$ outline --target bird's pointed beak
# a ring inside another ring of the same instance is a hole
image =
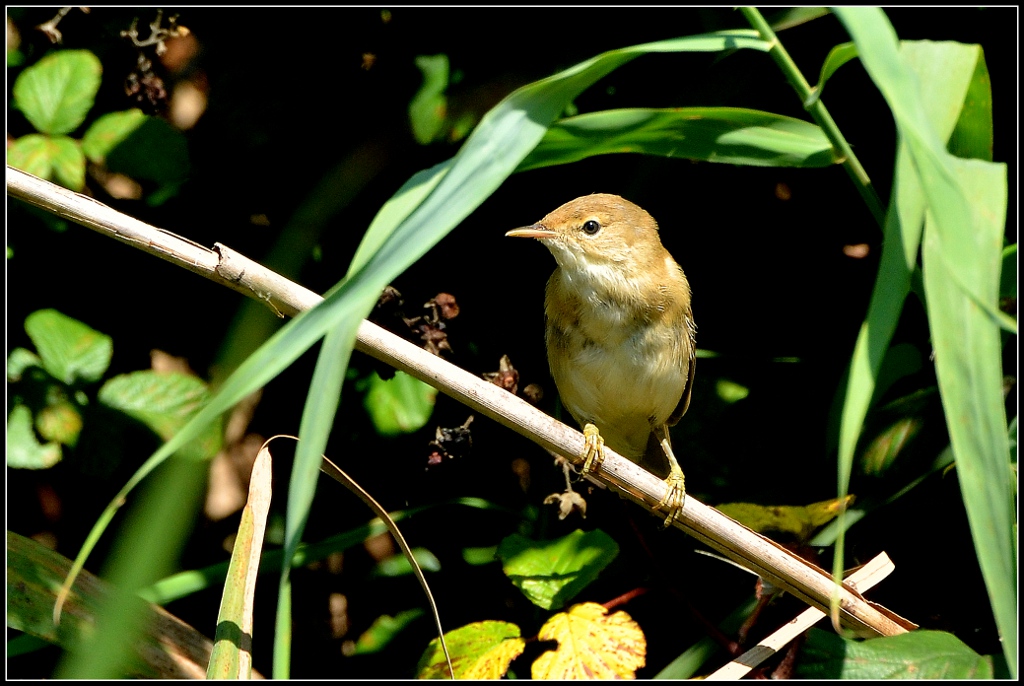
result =
[[[552,238],[556,233],[539,223],[527,227],[519,228],[507,232],[505,237],[518,237],[542,239],[547,238]]]

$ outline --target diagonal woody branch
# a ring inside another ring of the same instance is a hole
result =
[[[178,265],[250,297],[262,300],[280,316],[294,315],[314,307],[322,298],[219,243],[211,249],[123,214],[96,201],[7,166],[7,194]],[[553,452],[573,456],[583,455],[584,436],[528,404],[523,400],[365,320],[359,329],[355,348],[416,377]],[[687,496],[681,515],[674,525],[778,587],[783,588],[805,602],[826,612],[835,586],[828,573],[695,499]],[[665,482],[610,450],[596,478],[650,511],[665,497]],[[917,628],[914,624],[881,607],[866,601],[850,586],[840,588],[841,624],[863,636],[893,635]]]

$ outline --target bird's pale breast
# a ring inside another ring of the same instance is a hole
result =
[[[595,423],[609,447],[636,461],[643,456],[653,427],[666,423],[680,401],[687,379],[690,351],[685,313],[681,308],[666,307],[631,298],[610,298],[589,288],[590,280],[572,279],[572,274],[557,269],[548,286],[546,301],[546,334],[550,368],[564,405],[580,424]]]

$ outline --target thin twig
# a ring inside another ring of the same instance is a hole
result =
[[[53,44],[62,44],[62,34],[57,27],[61,20],[74,8],[70,7],[64,7],[59,9],[56,15],[47,21],[35,27],[45,34]],[[89,9],[85,7],[78,8],[84,13],[88,13]]]
[[[268,305],[279,314],[293,315],[315,306],[322,298],[219,243],[210,249],[120,213],[96,201],[8,166],[7,171],[8,194],[69,220],[95,230],[195,272]],[[917,627],[912,623],[879,606],[868,603],[851,586],[837,586],[825,571],[689,496],[675,525],[769,582],[813,606],[827,611],[833,590],[839,590],[842,624],[862,636],[896,635]],[[533,407],[527,402],[367,321],[360,323],[355,348],[428,383],[466,405],[560,455],[579,456],[584,452],[584,436]],[[666,483],[610,449],[595,478],[650,511],[665,497]]]
[[[169,26],[165,28],[161,26],[163,17],[163,10],[158,9],[154,21],[149,24],[150,33],[149,37],[140,40],[137,28],[138,18],[134,18],[129,29],[121,32],[121,37],[129,39],[136,48],[143,48],[153,45],[158,56],[162,55],[167,51],[166,40],[189,34],[188,29],[177,25],[178,15],[174,15],[168,19]]]
[[[450,678],[454,680],[456,676],[442,626],[439,610],[426,578],[412,550],[397,525],[384,508],[352,478],[326,457],[322,455],[320,470],[342,485],[359,498],[370,508],[385,525],[409,562],[411,567],[427,598],[438,633],[439,642],[445,658]]]

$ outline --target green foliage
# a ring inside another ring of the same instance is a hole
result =
[[[31,469],[45,469],[53,466],[61,460],[62,454],[59,442],[51,441],[44,444],[40,443],[33,430],[33,420],[32,411],[24,405],[15,404],[8,417],[6,442],[7,452],[7,466],[12,468]]]
[[[14,141],[8,149],[8,163],[40,178],[51,179],[73,190],[81,190],[85,185],[85,158],[77,142],[66,136],[53,136],[41,134],[29,134]]]
[[[55,310],[50,309],[34,312],[25,320],[25,329],[37,350],[43,366],[50,375],[65,384],[96,382],[109,367],[113,351],[112,339],[86,325]]]
[[[161,119],[145,115],[138,109],[109,113],[100,117],[88,127],[80,141],[66,136],[81,127],[94,104],[100,86],[102,67],[95,55],[85,50],[66,50],[52,53],[22,71],[14,83],[12,103],[40,133],[22,136],[9,145],[8,163],[27,172],[80,192],[85,186],[86,160],[141,181],[155,182],[157,190],[149,196],[149,204],[158,205],[174,194],[190,172],[188,150],[183,135]]]
[[[529,601],[546,610],[559,609],[581,592],[618,556],[618,544],[600,529],[584,533],[581,529],[552,541],[535,541],[519,534],[513,534],[502,540],[495,555],[502,563],[504,573]],[[498,678],[506,676],[511,662],[522,653],[525,645],[520,627],[506,622],[484,620],[445,633],[457,678]],[[585,659],[584,654],[596,656],[599,662],[617,664],[622,652],[645,651],[642,633],[636,629],[635,641],[622,644],[622,636],[600,622],[585,621],[575,627],[584,633],[577,637],[586,645],[563,646],[570,660]],[[426,648],[417,667],[417,678],[446,678],[449,672],[438,642],[435,638]],[[544,626],[555,624],[565,626],[580,618],[577,606],[564,613],[559,613],[548,619]],[[617,613],[629,624],[635,626],[626,613]],[[589,604],[604,614],[600,606]],[[539,669],[539,661],[534,663],[534,670]]]
[[[998,311],[999,275],[1006,207],[1006,166],[954,157],[945,146],[955,128],[979,132],[959,137],[963,147],[973,141],[973,153],[984,158],[990,124],[957,125],[958,119],[991,120],[991,109],[978,106],[991,99],[976,96],[987,89],[987,73],[979,47],[945,43],[906,44],[898,50],[895,33],[880,10],[836,10],[855,40],[864,65],[892,109],[901,136],[892,204],[886,222],[886,241],[876,288],[851,366],[840,441],[841,484],[846,485],[853,454],[885,352],[897,322],[921,245],[926,301],[940,389],[953,449],[959,465],[958,474],[979,558],[1009,664],[1016,666],[1016,551],[1014,529],[1014,480],[1010,467],[1003,399],[999,326],[1008,324]],[[963,107],[969,93],[975,93],[971,108]],[[841,571],[842,555],[837,556],[835,572]]]
[[[82,410],[87,401],[77,386],[97,382],[109,366],[112,354],[112,341],[109,337],[55,310],[50,309],[34,312],[26,318],[25,329],[38,351],[38,355],[19,347],[12,351],[8,360],[8,381],[13,384],[12,410],[8,417],[7,448],[8,467],[43,469],[54,466],[63,457],[62,445],[72,447],[76,444],[83,425]],[[40,442],[33,430],[33,425],[44,442]]]
[[[388,615],[383,615],[374,620],[371,626],[359,636],[350,655],[365,655],[380,652],[401,632],[411,623],[425,614],[423,610],[417,608],[401,612],[394,616]],[[440,657],[443,661],[443,651]]]
[[[846,639],[832,633],[811,628],[796,675],[801,679],[881,680],[886,679],[921,679],[925,680],[948,679],[966,680],[991,679],[993,675],[991,659],[979,655],[954,636],[944,632],[921,630],[893,637],[881,637],[865,641]]]
[[[7,361],[7,379],[8,383],[20,381],[23,375],[28,372],[34,367],[43,368],[42,360],[34,353],[24,348],[19,347],[12,350],[9,355]]]
[[[504,539],[499,545],[496,555],[502,562],[504,572],[531,602],[546,610],[561,608],[597,577],[600,573],[618,555],[618,544],[599,529],[589,532],[577,531],[554,541],[534,541],[516,533]]]
[[[85,134],[82,140],[82,148],[89,160],[97,164],[105,163],[108,155],[139,129],[148,118],[137,108],[123,111],[108,113],[98,118]]]
[[[39,177],[53,180],[73,190],[82,190],[85,182],[85,158],[78,142],[65,136],[80,127],[92,106],[99,88],[102,68],[98,59],[88,51],[74,50],[55,53],[24,69],[15,82],[13,89],[13,103],[40,133],[23,136],[11,144],[8,157],[9,163]]]
[[[187,144],[182,134],[162,119],[147,116],[137,123],[132,118],[122,123],[128,130],[121,133],[112,132],[115,137],[123,136],[122,143],[107,151],[106,164],[110,171],[124,174],[138,180],[155,182],[159,188],[149,200],[150,204],[157,204],[177,191],[177,186],[184,182],[188,175],[190,166]],[[114,129],[117,122],[109,128]]]
[[[482,662],[508,663],[501,659],[502,653],[515,653],[522,652],[522,641],[519,628],[514,624],[498,621],[484,621],[456,629],[447,633],[446,638],[455,671],[453,676],[448,673],[446,662],[438,640],[434,639],[423,654],[416,670],[417,677],[422,679],[499,678],[504,674],[504,669],[481,675],[477,670]]]
[[[749,388],[735,382],[730,381],[726,379],[719,379],[716,383],[716,391],[720,399],[727,403],[734,403],[744,399],[749,395]]]
[[[839,68],[852,60],[857,58],[857,50],[856,46],[852,41],[834,46],[830,51],[822,66],[818,82],[814,90],[813,99],[812,103],[820,99],[826,83]]]
[[[69,50],[48,55],[34,65],[25,69],[16,80],[13,89],[14,104],[37,130],[45,134],[54,135],[68,134],[78,128],[84,121],[93,104],[100,85],[102,68],[99,60],[92,53],[82,50]]]
[[[110,378],[99,390],[98,399],[107,406],[120,411],[147,426],[163,440],[169,440],[190,420],[209,399],[207,384],[196,377],[177,372],[165,373],[143,370]],[[197,459],[209,459],[217,453],[221,444],[221,427],[217,422],[185,449]]]
[[[417,431],[425,425],[431,416],[437,394],[437,390],[425,383],[398,370],[391,379],[383,380],[375,371],[368,379],[366,392],[364,396],[364,405],[380,435],[390,436]]]
[[[464,548],[462,552],[462,559],[468,564],[474,566],[489,564],[494,561],[497,548],[497,546],[487,546],[485,547],[480,547]]]
[[[824,167],[835,163],[830,143],[818,126],[807,122],[765,112],[736,108],[677,108],[669,110],[639,109],[608,110],[565,118],[553,123],[539,143],[520,165],[517,171],[573,162],[596,155],[618,153],[635,153],[751,166]]]
[[[825,524],[835,518],[840,510],[851,502],[852,497],[844,501],[832,500],[801,506],[785,506],[779,505],[765,506],[752,503],[724,503],[716,506],[721,512],[757,532],[775,537],[782,534],[785,539],[791,539],[803,543],[810,539],[813,534]]]
[[[411,575],[413,571],[412,566],[408,559],[403,556],[392,556],[378,563],[373,571],[374,575],[385,577],[397,577]],[[441,563],[433,553],[423,548],[413,548],[413,554],[417,563],[423,571],[435,572],[441,570]]]
[[[441,133],[447,116],[447,100],[444,94],[449,81],[449,64],[447,55],[440,54],[432,56],[418,56],[415,61],[423,75],[424,81],[421,87],[409,104],[409,114],[414,136],[420,145],[426,145],[436,140]]]
[[[83,412],[90,398],[82,388],[100,381],[110,365],[113,353],[113,339],[81,322],[52,309],[35,311],[26,318],[25,329],[39,354],[20,348],[13,349],[8,360],[8,379],[15,391],[12,410],[8,418],[8,467],[47,469],[61,460],[63,446],[74,447],[83,428]],[[150,371],[141,371],[110,378],[97,392],[99,402],[144,424],[163,440],[167,440],[198,411],[208,398],[207,384],[200,379],[179,373],[161,374]],[[210,458],[220,449],[221,431],[219,423],[211,426],[188,450],[200,458]],[[41,443],[32,430],[36,431],[45,443]]]

